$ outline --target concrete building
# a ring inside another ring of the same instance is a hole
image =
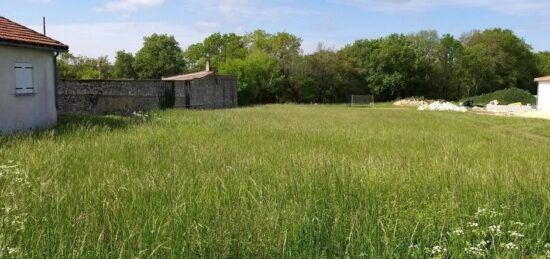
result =
[[[550,76],[545,77],[537,78],[536,77],[535,81],[538,82],[538,101],[537,106],[539,111],[543,111],[550,112]]]
[[[68,51],[68,46],[60,42],[0,16],[0,133],[9,133],[17,131],[25,131],[54,125],[57,121],[56,102],[56,80],[55,61],[58,53]]]
[[[179,75],[165,78],[162,80],[169,81],[173,81],[175,88],[175,99],[174,108],[193,108],[197,109],[218,108],[229,108],[238,106],[237,87],[237,79],[232,76],[227,76],[217,75],[216,72],[211,70],[209,65],[207,63],[205,71],[195,73]]]

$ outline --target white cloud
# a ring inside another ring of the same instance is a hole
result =
[[[234,21],[243,19],[244,20],[263,18],[274,19],[282,18],[288,16],[306,16],[316,13],[309,10],[298,9],[289,7],[291,5],[286,1],[281,4],[280,1],[239,0],[186,0],[189,9],[193,9],[197,13],[207,16],[228,19]]]
[[[215,31],[213,28],[208,29],[198,24],[189,26],[163,22],[114,22],[110,23],[97,23],[48,25],[48,36],[49,36],[69,45],[71,53],[92,57],[108,55],[112,60],[116,51],[123,50],[134,52],[138,51],[142,46],[144,36],[148,36],[155,33],[174,35],[183,49],[193,43],[202,41],[207,36]],[[41,30],[41,25],[35,25],[30,28]]]
[[[478,7],[485,8],[507,14],[517,15],[538,14],[543,14],[550,11],[550,1],[546,0],[441,0],[437,1],[431,0],[334,0],[332,2],[352,4],[366,9],[373,10],[394,12],[411,11],[418,11],[431,10],[440,7],[447,6]]]
[[[130,12],[135,11],[139,9],[146,8],[161,6],[164,2],[164,0],[114,0],[105,3],[98,9],[102,11],[115,12],[123,11],[121,12]]]

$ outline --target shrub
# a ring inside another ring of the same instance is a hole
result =
[[[506,104],[516,103],[520,102],[524,104],[536,104],[536,98],[532,94],[525,90],[517,88],[508,88],[506,89],[500,90],[490,93],[468,98],[463,101],[463,105],[467,106],[482,105],[486,105],[493,100],[497,100],[501,104],[508,105]]]

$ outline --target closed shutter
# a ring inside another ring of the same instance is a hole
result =
[[[16,94],[29,94],[34,93],[33,74],[33,67],[31,63],[16,63],[15,65],[16,83]]]

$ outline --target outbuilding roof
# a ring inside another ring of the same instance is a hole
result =
[[[69,47],[66,45],[58,41],[37,32],[24,26],[14,22],[4,17],[0,16],[0,44],[5,43],[27,46],[32,47],[36,47],[50,49],[60,51],[68,51]]]
[[[535,82],[550,82],[550,76],[547,76],[543,77],[537,78],[536,77]]]
[[[163,78],[163,80],[182,81],[187,81],[204,78],[213,74],[214,74],[214,71],[202,71],[200,72],[193,73],[187,74],[179,75],[168,77]]]

